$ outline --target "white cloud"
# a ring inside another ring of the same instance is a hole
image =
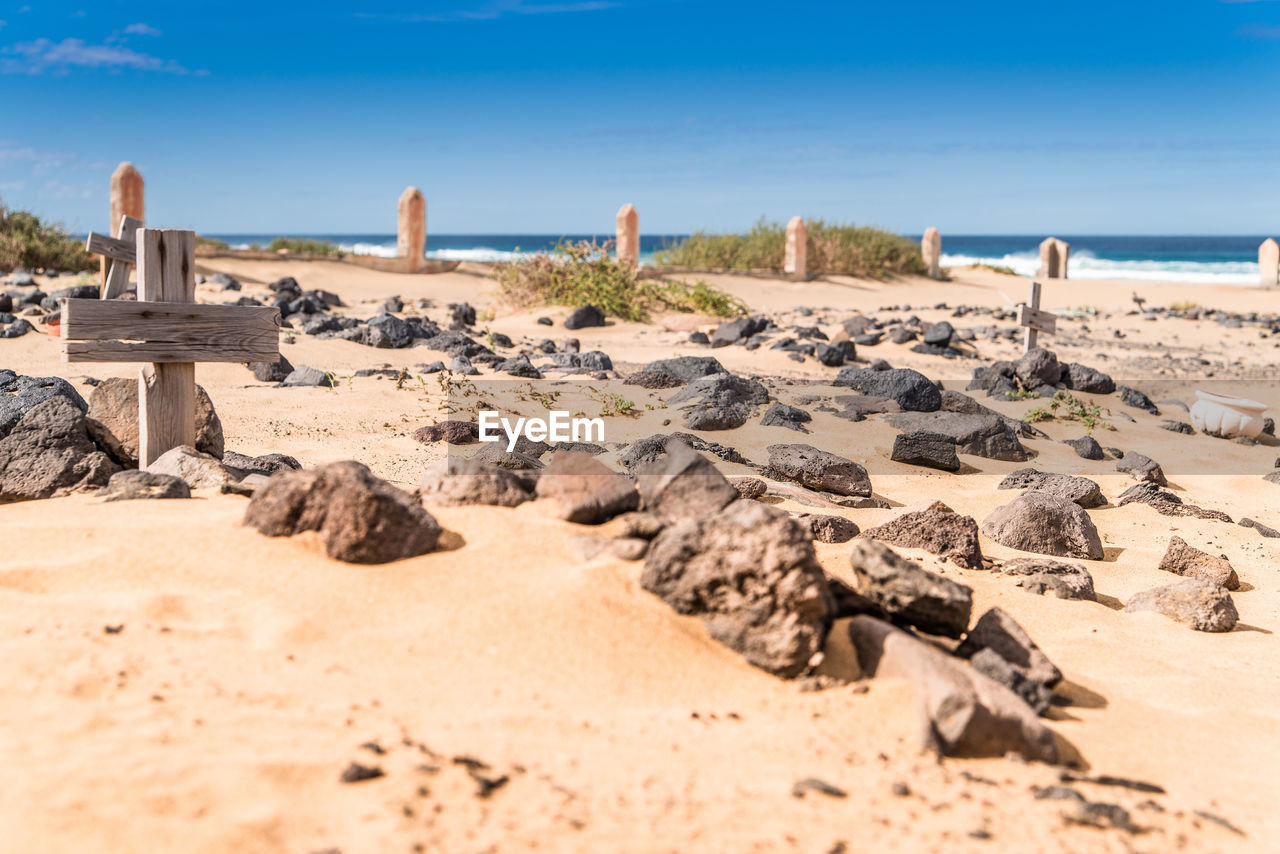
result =
[[[73,68],[105,69],[114,71],[130,70],[180,74],[188,74],[188,70],[176,61],[159,58],[118,45],[106,43],[92,46],[81,39],[67,38],[57,43],[45,37],[33,41],[20,43],[0,49],[0,72],[9,73],[41,74],[46,72],[65,73]]]
[[[163,34],[161,31],[144,23],[135,23],[124,28],[123,33],[131,35],[140,35],[157,37]]]
[[[526,2],[526,0],[490,0],[475,8],[459,9],[450,12],[435,14],[416,13],[383,15],[368,13],[356,13],[356,17],[389,20],[405,23],[493,20],[508,14],[529,16],[549,14],[564,14],[579,13],[617,8],[624,5],[616,0],[573,0],[569,2],[547,3]]]

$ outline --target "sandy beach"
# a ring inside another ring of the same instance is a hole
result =
[[[379,566],[333,561],[315,533],[269,539],[243,524],[248,498],[197,488],[191,501],[103,501],[91,492],[0,507],[0,675],[1,833],[6,851],[368,852],[429,851],[1265,851],[1280,838],[1275,765],[1280,753],[1280,543],[1234,521],[1280,522],[1280,486],[1262,481],[1278,457],[1275,438],[1248,445],[1160,428],[1188,413],[1162,403],[1160,416],[1087,392],[1113,429],[1093,432],[1101,442],[1157,459],[1180,499],[1234,520],[1162,515],[1146,503],[1114,503],[1135,481],[1111,460],[1085,460],[1060,440],[1080,437],[1082,425],[1056,418],[1035,424],[1047,437],[1022,439],[1035,458],[1022,462],[963,454],[956,474],[889,460],[898,430],[878,415],[854,422],[829,409],[836,369],[774,349],[691,344],[690,331],[713,331],[720,320],[679,315],[565,331],[566,307],[511,311],[478,266],[440,275],[394,275],[338,264],[205,259],[196,272],[236,277],[239,294],[201,284],[199,301],[271,297],[266,285],[285,276],[342,297],[334,315],[371,318],[390,296],[443,327],[452,303],[470,303],[480,316],[469,335],[509,335],[514,352],[569,335],[612,358],[616,379],[471,377],[477,396],[520,410],[519,387],[623,396],[637,414],[608,416],[603,462],[614,468],[631,442],[682,427],[669,389],[643,389],[620,379],[659,358],[714,355],[730,373],[761,379],[777,402],[813,396],[808,434],[758,425],[694,433],[762,464],[774,442],[804,442],[863,464],[884,507],[814,507],[765,495],[780,510],[835,514],[872,529],[900,508],[937,500],[980,522],[1017,495],[996,484],[1025,466],[1093,479],[1110,502],[1089,511],[1105,549],[1101,560],[1077,560],[1094,578],[1096,602],[1029,594],[998,566],[1026,554],[981,536],[990,568],[966,569],[920,548],[893,547],[928,570],[973,588],[974,619],[995,605],[1014,617],[1064,674],[1045,719],[1068,763],[1055,766],[1016,757],[942,758],[921,747],[911,684],[899,678],[860,678],[837,628],[827,638],[826,672],[851,671],[850,682],[812,691],[755,667],[641,586],[642,561],[582,555],[573,538],[618,533],[618,520],[594,527],[563,521],[546,499],[509,507],[427,505],[446,533],[435,552]],[[382,349],[287,329],[281,352],[291,363],[333,373],[328,387],[280,388],[236,364],[199,364],[195,376],[215,403],[229,452],[289,455],[307,467],[353,459],[406,491],[451,447],[413,438],[464,400],[415,367],[447,356],[424,348]],[[1270,310],[1257,289],[1153,282],[1048,280],[1041,307],[1060,313],[1057,334],[1040,339],[1064,362],[1084,362],[1160,401],[1239,380],[1254,398],[1280,409],[1275,357],[1280,340],[1264,325],[1141,313],[1134,293],[1150,308],[1194,305],[1239,314]],[[962,268],[947,281],[832,277],[800,283],[721,274],[704,277],[780,327],[815,326],[834,337],[851,316],[1010,329],[1015,323],[955,307],[1010,308],[1025,298],[1027,279]],[[1199,632],[1159,614],[1123,611],[1135,593],[1177,580],[1158,568],[1171,535],[1229,561],[1239,576],[1233,632]],[[887,341],[857,351],[963,391],[975,368],[1022,355],[1021,339],[976,335],[950,360]],[[25,376],[63,376],[88,398],[87,378],[136,377],[133,366],[64,364],[59,339],[38,330],[0,344],[0,365]],[[1073,802],[1036,795],[1065,782],[1089,800],[1126,809],[1132,828],[1089,826],[1074,818]],[[814,543],[823,571],[854,586],[849,543]],[[998,400],[970,391],[985,406],[1018,419],[1044,400]],[[715,460],[725,476],[761,476],[752,466]],[[362,782],[342,781],[353,763],[382,773]]]

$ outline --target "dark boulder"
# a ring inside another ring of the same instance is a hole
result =
[[[937,411],[941,405],[941,394],[936,385],[917,371],[906,369],[875,370],[852,367],[845,367],[840,370],[832,384],[856,389],[866,395],[894,399],[904,411],[931,412]]]
[[[257,489],[246,511],[244,523],[270,537],[291,536],[307,531],[317,531],[330,558],[352,563],[377,564],[421,555],[435,549],[442,528],[414,497],[373,475],[365,465],[352,461],[341,461],[313,468],[277,474]]]
[[[753,665],[783,678],[796,678],[812,666],[824,642],[834,604],[822,570],[815,557],[810,531],[783,511],[752,501],[734,501],[718,513],[699,519],[686,519],[665,528],[650,544],[641,578],[643,588],[660,597],[678,613],[700,617],[712,637],[741,654]]]
[[[927,633],[956,638],[961,637],[968,627],[972,608],[972,589],[931,572],[906,559],[875,539],[858,539],[850,554],[850,562],[858,583],[858,590],[877,605],[893,622],[914,627]],[[873,535],[868,531],[861,536],[867,538]]]

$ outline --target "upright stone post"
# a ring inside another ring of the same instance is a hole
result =
[[[1258,259],[1260,270],[1260,283],[1261,287],[1273,288],[1277,286],[1280,275],[1280,246],[1274,238],[1268,238],[1260,244],[1258,252]]]
[[[804,280],[807,276],[807,229],[802,217],[795,216],[790,219],[786,228],[784,271],[791,278],[797,280]]]
[[[424,196],[420,190],[414,187],[407,187],[399,198],[398,211],[397,255],[402,258],[409,258],[417,265],[424,259],[427,239],[426,224],[426,209]]]
[[[629,266],[634,269],[639,266],[640,248],[638,213],[632,204],[625,204],[619,210],[616,217],[616,249],[618,261]]]
[[[113,173],[110,182],[110,214],[107,233],[115,235],[125,215],[145,223],[145,190],[143,178],[131,162],[121,162]],[[109,259],[104,256],[101,260],[101,282],[105,287],[109,266]]]
[[[1037,273],[1037,277],[1044,278],[1059,278],[1059,242],[1056,238],[1048,237],[1039,244],[1040,261],[1040,267]]]
[[[935,227],[930,227],[925,231],[921,243],[922,257],[927,270],[927,274],[930,278],[937,279],[941,278],[940,258],[941,250],[941,237],[939,232]]]
[[[1060,239],[1055,238],[1058,260],[1058,278],[1068,279],[1068,265],[1070,249],[1070,244]]]

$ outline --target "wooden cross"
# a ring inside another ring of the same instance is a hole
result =
[[[1036,346],[1038,333],[1054,334],[1056,330],[1056,315],[1040,310],[1041,284],[1033,281],[1030,285],[1028,303],[1018,305],[1018,325],[1025,327],[1024,348],[1024,354]]]
[[[86,247],[88,252],[105,256],[110,263],[108,272],[100,295],[102,299],[115,299],[121,296],[127,288],[130,268],[136,265],[136,233],[144,226],[140,220],[124,215],[121,220],[115,238],[91,232],[86,242]]]
[[[281,314],[276,307],[204,305],[194,303],[194,231],[142,228],[136,230],[133,257],[137,267],[138,301],[107,299],[61,299],[61,332],[66,362],[144,362],[139,379],[139,467],[146,468],[165,452],[180,445],[196,445],[194,364],[198,362],[237,362],[278,361]],[[117,268],[131,262],[121,240],[99,236],[96,244],[91,234],[90,245],[111,250],[108,254],[113,260],[109,283]]]

